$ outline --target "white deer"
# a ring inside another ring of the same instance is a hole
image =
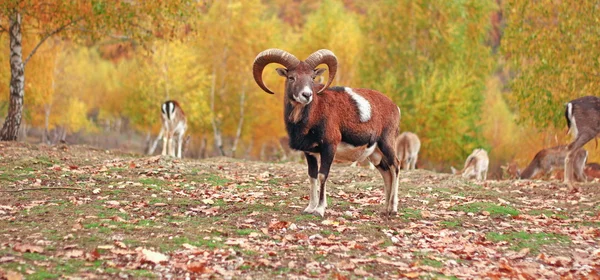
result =
[[[162,155],[165,156],[167,155],[175,157],[182,158],[182,148],[184,135],[187,129],[187,119],[184,112],[178,102],[174,100],[170,100],[163,103],[161,107],[161,111],[162,127],[148,154],[152,154],[156,148],[157,143],[159,139],[163,138],[163,144]],[[174,141],[177,140],[177,151],[175,151]],[[177,137],[177,139],[173,138]]]

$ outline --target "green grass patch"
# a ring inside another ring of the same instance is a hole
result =
[[[85,262],[81,260],[69,260],[56,266],[54,270],[62,274],[72,274],[77,272],[82,268],[84,268],[85,264]]]
[[[439,268],[443,267],[443,263],[441,261],[428,258],[424,258],[419,261],[424,265],[429,266],[437,268]]]
[[[198,247],[203,248],[207,248],[211,249],[220,248],[225,246],[223,241],[219,241],[212,238],[206,239],[201,238],[194,240],[190,239],[187,237],[176,237],[170,240],[164,242],[160,246],[161,250],[165,251],[169,251],[180,248],[185,243]]]
[[[97,222],[93,223],[85,224],[84,223],[83,228],[88,229],[99,228],[101,223]]]
[[[441,221],[440,224],[442,227],[451,229],[452,228],[456,228],[461,226],[462,224],[463,223],[459,220],[450,220],[448,221]]]
[[[204,179],[205,182],[210,184],[214,186],[221,186],[225,185],[230,182],[230,180],[219,176],[214,174],[208,174]]]
[[[143,178],[138,180],[138,182],[142,184],[146,187],[149,187],[153,189],[159,189],[167,184],[168,183],[163,180],[154,178]]]
[[[403,208],[398,210],[399,216],[405,219],[420,219],[422,218],[421,211],[417,209],[405,208]]]
[[[43,254],[35,253],[23,253],[23,258],[26,259],[34,261],[43,261],[47,259],[47,256],[41,255]]]
[[[45,270],[39,270],[28,276],[27,277],[28,280],[33,280],[50,279],[54,279],[59,278],[59,275],[57,274],[51,273]]]
[[[158,278],[155,274],[150,271],[146,270],[127,270],[126,273],[132,275],[134,279],[140,279],[138,278],[147,279],[154,279]]]
[[[449,208],[453,211],[458,211],[470,213],[480,213],[486,211],[490,213],[490,215],[495,217],[500,216],[507,216],[505,215],[515,216],[519,215],[519,211],[513,207],[497,205],[492,203],[484,202],[477,202],[473,203],[461,205],[456,205]]]
[[[303,214],[295,217],[296,222],[307,221],[320,221],[321,219],[321,218],[311,214]]]
[[[249,229],[238,229],[234,232],[236,232],[236,234],[244,236],[250,235],[252,232],[256,232],[255,230]]]
[[[535,216],[543,215],[547,217],[553,217],[553,216],[559,219],[564,220],[569,219],[570,218],[566,215],[562,213],[556,213],[550,210],[544,209],[534,209],[529,211],[528,210],[527,214]]]
[[[550,233],[530,233],[522,231],[518,232],[512,232],[504,233],[490,232],[486,234],[486,238],[491,241],[496,242],[506,241],[511,245],[510,249],[513,250],[518,251],[524,248],[528,248],[534,252],[538,252],[540,248],[545,245],[551,244],[564,243],[571,243],[570,239],[565,235]]]

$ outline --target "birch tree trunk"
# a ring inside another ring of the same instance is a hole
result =
[[[43,137],[42,141],[46,144],[50,144],[49,129],[49,119],[51,111],[51,105],[49,104],[45,104],[44,107],[45,118],[44,121],[44,128]]]
[[[215,106],[215,101],[216,79],[216,74],[217,76],[216,66],[214,66],[213,71],[212,83],[211,88],[211,105],[210,103],[212,114],[211,122],[215,141],[215,144],[221,156],[225,156],[225,153],[223,149],[222,135],[221,134],[220,123],[217,119],[216,113],[214,108]]]
[[[231,150],[231,157],[235,157],[236,150],[241,136],[244,120],[244,111],[245,103],[246,87],[244,86],[241,94],[240,101],[240,117],[237,129],[236,134]]]
[[[10,90],[10,100],[8,113],[3,126],[0,132],[0,140],[7,141],[16,141],[21,123],[22,117],[24,93],[24,82],[25,84],[24,68],[22,52],[22,42],[21,21],[22,19],[20,13],[14,12],[10,17],[10,26],[9,30],[10,44],[10,65],[11,69]]]

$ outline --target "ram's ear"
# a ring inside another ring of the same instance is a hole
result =
[[[287,77],[287,69],[283,68],[276,68],[277,73],[281,76],[284,77],[288,78]]]
[[[316,68],[314,71],[314,77],[317,77],[322,75],[326,70],[325,68]]]

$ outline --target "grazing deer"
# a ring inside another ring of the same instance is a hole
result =
[[[572,100],[565,105],[565,116],[568,129],[567,133],[571,132],[574,139],[567,147],[567,153],[564,164],[564,182],[567,183],[573,192],[578,191],[578,187],[573,184],[575,172],[573,172],[576,161],[577,150],[581,149],[584,145],[596,137],[600,132],[600,98],[593,96],[586,96]]]
[[[457,171],[453,166],[451,169],[453,174],[461,174],[463,178],[468,179],[474,177],[479,181],[485,181],[487,177],[487,173],[489,164],[489,160],[488,153],[483,149],[475,149],[468,157],[465,162],[464,167],[461,171]]]
[[[187,128],[187,119],[184,112],[178,102],[174,100],[170,100],[163,103],[161,107],[162,126],[160,134],[163,136],[163,145],[162,156],[167,155],[182,158],[182,153],[183,137]],[[175,153],[174,138],[177,135],[177,154]]]
[[[518,166],[516,162],[510,162],[503,166],[501,166],[502,171],[503,175],[502,174],[503,179],[519,179],[521,175],[521,171]]]
[[[549,174],[554,170],[560,169],[564,168],[565,159],[568,151],[566,145],[561,145],[553,147],[540,150],[534,157],[530,163],[523,171],[519,177],[521,179],[531,179]],[[575,158],[574,178],[578,181],[585,181],[584,166],[587,159],[587,151],[583,149],[579,149],[576,153]]]
[[[400,161],[401,169],[406,170],[414,170],[416,165],[421,144],[419,137],[415,133],[409,132],[403,132],[398,138],[396,145],[396,150],[398,158]]]
[[[584,174],[585,174],[587,178],[591,178],[593,179],[600,178],[600,164],[596,163],[587,163],[584,168]]]

